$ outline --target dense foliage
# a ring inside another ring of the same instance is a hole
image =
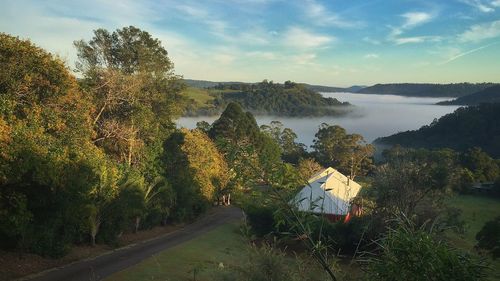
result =
[[[165,149],[164,160],[166,164],[166,170],[169,175],[169,179],[174,187],[177,199],[176,217],[183,219],[191,219],[205,210],[216,197],[220,197],[222,192],[226,189],[230,178],[230,173],[224,158],[219,152],[214,144],[206,134],[198,130],[191,130],[183,129],[170,135],[165,144]]]
[[[477,247],[485,250],[491,253],[495,259],[500,257],[500,215],[493,220],[486,222],[482,228],[476,235],[476,239],[478,242]]]
[[[80,61],[77,66],[83,77],[80,84],[60,60],[30,43],[5,34],[0,34],[0,58],[2,66],[0,73],[0,239],[2,248],[13,248],[49,256],[60,256],[66,253],[72,243],[114,242],[121,233],[159,225],[171,216],[176,199],[162,162],[163,142],[173,129],[172,121],[182,110],[181,87],[166,52],[158,41],[145,32],[133,27],[128,27],[111,33],[102,29],[96,30],[92,41],[75,43]]]
[[[349,176],[351,179],[355,179],[356,176],[365,174],[370,170],[374,148],[371,144],[366,144],[362,136],[357,134],[347,134],[345,129],[337,125],[329,125],[323,122],[315,136],[313,147],[315,158],[324,166],[329,166],[334,167],[342,173]]]
[[[496,158],[500,157],[500,122],[498,122],[500,115],[500,104],[481,104],[483,105],[459,108],[454,112],[446,115],[433,122],[429,126],[424,126],[417,130],[398,133],[390,136],[377,139],[377,143],[394,145],[397,144],[408,147],[437,148],[450,148],[460,151],[464,151],[473,147],[478,147],[492,156]]]
[[[466,95],[450,101],[445,101],[437,103],[440,105],[478,105],[482,103],[500,103],[500,85],[495,85],[482,90],[472,94]]]
[[[379,242],[381,251],[376,258],[371,259],[368,272],[369,280],[408,280],[412,281],[425,280],[484,280],[485,277],[484,272],[485,266],[475,258],[469,255],[463,254],[452,248],[444,242],[439,240],[430,233],[407,222],[403,222],[398,224],[397,228],[389,230],[388,234]]]
[[[197,113],[192,111],[191,114],[216,114],[221,112],[230,102],[237,102],[246,110],[256,114],[262,114],[282,116],[330,116],[343,114],[348,108],[349,103],[345,102],[341,102],[333,98],[325,98],[320,94],[314,91],[307,89],[305,86],[288,81],[283,84],[274,83],[271,81],[264,80],[263,82],[254,84],[221,84],[214,88],[220,91],[210,105],[205,108],[196,109]]]
[[[403,83],[396,84],[378,84],[358,90],[358,93],[369,94],[399,95],[404,96],[427,97],[460,97],[478,92],[494,85],[493,83],[481,83],[475,84],[467,83],[445,84],[425,84]]]

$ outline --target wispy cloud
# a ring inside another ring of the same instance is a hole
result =
[[[367,59],[376,59],[380,57],[378,54],[372,53],[371,53],[364,55],[364,58]]]
[[[401,15],[399,15],[405,19],[401,26],[395,27],[390,26],[391,30],[387,38],[388,40],[393,42],[397,45],[400,45],[412,43],[435,42],[442,40],[440,36],[431,36],[427,35],[421,36],[403,36],[406,31],[413,29],[419,26],[429,22],[433,20],[435,16],[434,14],[426,12],[408,12]]]
[[[442,40],[442,37],[438,36],[415,36],[413,37],[402,37],[394,38],[393,40],[396,45],[400,45],[412,43],[416,43],[433,42],[438,42]]]
[[[307,16],[311,21],[311,23],[316,25],[323,26],[332,26],[344,28],[348,28],[357,27],[361,26],[361,22],[357,21],[350,20],[343,18],[329,10],[323,5],[313,0],[308,0],[300,4],[306,6],[301,7],[305,12]]]
[[[494,21],[486,23],[474,25],[467,30],[463,33],[459,35],[459,42],[478,42],[487,39],[494,38],[500,36],[500,20],[496,20],[498,21]]]
[[[305,49],[306,48],[312,48],[323,47],[326,45],[335,41],[335,38],[331,36],[314,33],[302,28],[298,27],[290,27],[284,35],[284,44],[293,47]]]
[[[500,1],[496,0],[491,1],[475,0],[463,0],[459,1],[461,2],[475,8],[476,9],[484,13],[490,13],[495,11],[495,7],[499,7],[500,5]]]
[[[458,54],[439,64],[440,65],[444,65],[449,63],[462,57],[479,51],[489,47],[493,45],[496,45],[500,43],[500,42],[494,42],[471,50],[461,53]]]
[[[420,12],[410,12],[408,13],[402,14],[401,16],[406,19],[405,23],[402,26],[403,29],[407,29],[412,28],[430,21],[433,17],[430,13]]]

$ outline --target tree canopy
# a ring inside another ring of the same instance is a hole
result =
[[[314,149],[315,157],[322,166],[330,166],[349,176],[352,179],[359,175],[367,172],[371,165],[371,158],[374,152],[374,147],[370,144],[366,144],[362,136],[357,134],[347,134],[345,129],[337,125],[329,125],[324,123],[320,125],[318,132],[315,135],[314,143],[311,147]]]

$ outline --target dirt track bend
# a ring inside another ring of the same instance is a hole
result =
[[[118,249],[95,258],[76,262],[60,268],[49,270],[35,276],[29,276],[19,280],[46,281],[85,281],[100,280],[114,273],[122,270],[136,264],[145,259],[159,252],[177,245],[192,239],[230,221],[241,219],[243,215],[241,210],[235,207],[221,207],[216,209],[214,213],[205,216],[179,230],[164,235],[154,239],[138,243],[133,245]]]

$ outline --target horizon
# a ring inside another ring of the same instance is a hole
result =
[[[308,84],[341,87],[394,83],[500,83],[500,65],[494,61],[500,61],[500,0],[457,0],[438,3],[431,1],[348,1],[292,1],[272,0],[190,1],[146,1],[139,3],[129,0],[116,3],[109,1],[54,1],[42,2],[27,0],[23,1],[4,1],[0,13],[0,31],[26,39],[64,59],[70,68],[74,68],[77,53],[71,42],[79,39],[90,40],[94,29],[103,28],[111,31],[130,25],[143,29],[162,42],[175,66],[175,72],[187,79],[213,81],[235,81],[251,83],[265,79],[282,82],[289,80]]]

